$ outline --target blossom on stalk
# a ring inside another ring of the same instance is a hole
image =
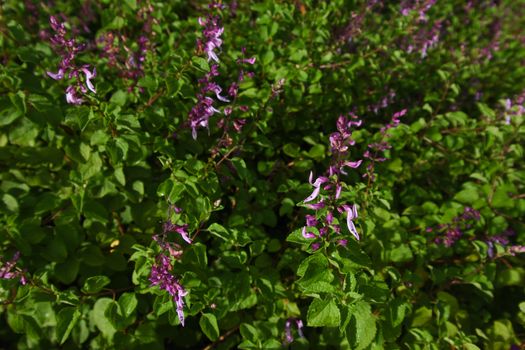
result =
[[[473,220],[477,221],[480,220],[480,213],[476,210],[470,207],[465,207],[462,214],[454,218],[451,223],[437,225],[437,227],[427,227],[426,232],[431,232],[436,231],[441,235],[433,240],[435,243],[442,244],[448,247],[453,246],[463,235],[463,230],[467,229],[471,227],[471,221]]]
[[[294,340],[294,339],[292,332],[292,326],[294,322],[296,324],[298,337],[304,338],[303,329],[304,326],[302,320],[300,319],[289,318],[285,323],[285,340],[283,341],[283,345],[285,346],[291,344]]]
[[[489,237],[484,241],[488,245],[488,249],[487,254],[491,259],[494,258],[495,254],[494,253],[494,249],[496,244],[500,245],[504,247],[508,245],[510,241],[509,237],[514,235],[515,233],[514,231],[509,229],[497,235]]]
[[[525,89],[519,95],[515,96],[512,100],[508,97],[505,101],[504,111],[505,119],[505,124],[510,125],[512,117],[525,114]]]
[[[198,40],[198,46],[201,47],[208,57],[208,61],[212,60],[219,63],[219,59],[215,50],[220,48],[222,44],[222,39],[220,38],[224,31],[224,28],[220,26],[219,21],[219,17],[211,15],[206,18],[199,18],[198,21],[199,24],[204,27],[202,33],[205,40]]]
[[[358,217],[357,208],[355,204],[352,206],[344,205],[343,207],[347,214],[347,225],[348,229],[357,240],[360,240],[360,238],[353,221],[355,219]]]
[[[394,100],[396,96],[396,92],[394,90],[390,89],[386,95],[381,98],[378,102],[368,106],[368,111],[372,111],[376,114],[378,114],[381,109],[384,109],[388,107]]]
[[[187,232],[188,224],[180,225],[175,224],[168,219],[168,220],[164,225],[164,231],[165,233],[170,232],[175,232],[179,234],[183,239],[185,241],[189,244],[192,244],[192,241],[189,236],[189,233]]]
[[[178,232],[186,242],[190,244],[192,243],[187,231],[188,224],[178,225],[171,221],[171,216],[172,212],[181,213],[181,209],[175,206],[168,206],[168,217],[167,221],[163,226],[163,233],[159,235],[154,235],[153,239],[161,249],[161,253],[156,256],[155,262],[152,266],[149,279],[153,287],[158,285],[160,289],[166,291],[172,296],[176,306],[176,310],[181,324],[184,326],[184,302],[183,297],[189,294],[182,286],[172,273],[173,266],[172,259],[177,259],[181,257],[182,253],[182,249],[180,245],[167,241],[167,234],[170,232]]]
[[[100,35],[97,39],[97,42],[100,46],[100,56],[107,59],[107,66],[118,70],[119,75],[127,81],[131,82],[127,89],[129,93],[137,86],[139,79],[145,75],[145,65],[148,52],[153,52],[153,46],[155,33],[152,26],[159,21],[153,16],[154,8],[149,0],[138,0],[136,5],[140,5],[136,17],[142,24],[142,28],[136,37],[129,37],[120,31],[109,31]],[[143,87],[138,87],[138,92],[143,92]],[[135,43],[136,49],[133,46]]]
[[[4,263],[0,268],[0,279],[13,279],[20,278],[20,284],[24,285],[27,284],[27,280],[22,270],[16,266],[18,261],[20,257],[20,252],[17,252],[13,255],[12,259]],[[0,261],[1,263],[1,258]]]
[[[167,221],[163,225],[163,230],[162,237],[166,237],[168,233],[173,232],[178,233],[182,238],[185,241],[189,244],[192,244],[192,240],[189,236],[188,228],[188,224],[181,224],[183,225],[175,224],[171,219],[172,213],[180,214],[182,211],[182,209],[173,205],[168,206]],[[159,241],[154,238],[154,240]]]
[[[369,160],[370,162],[367,167],[367,172],[362,177],[370,177],[371,181],[375,181],[375,176],[374,171],[376,162],[383,162],[388,159],[382,155],[385,151],[391,148],[391,147],[388,141],[389,136],[388,131],[393,128],[397,127],[400,123],[400,118],[407,114],[407,109],[404,109],[393,114],[391,121],[384,126],[380,129],[380,133],[381,137],[379,141],[368,144],[367,150],[364,152],[363,156]]]
[[[256,61],[256,57],[245,58],[247,48],[243,47],[241,50],[242,56],[235,61],[240,68],[237,80],[232,82],[228,88],[227,93],[231,100],[223,99],[217,96],[218,99],[224,102],[230,102],[229,106],[225,107],[224,112],[224,116],[219,119],[217,123],[217,127],[223,130],[222,136],[218,141],[216,147],[212,152],[214,154],[218,154],[221,147],[228,148],[232,145],[234,139],[230,135],[231,128],[237,133],[241,132],[247,121],[246,118],[233,117],[235,110],[244,113],[249,111],[249,107],[245,105],[236,106],[236,101],[239,89],[239,85],[244,81],[245,77],[251,77],[255,74],[251,71],[245,72],[245,65],[254,65]]]
[[[200,92],[197,95],[197,104],[190,110],[188,123],[192,131],[193,140],[197,138],[197,128],[208,128],[210,117],[217,113],[221,113],[218,109],[214,107],[214,99],[207,95],[210,91],[215,95],[217,99],[224,102],[229,100],[221,95],[222,89],[213,79],[219,75],[218,68],[219,59],[216,50],[220,50],[222,43],[221,36],[225,29],[220,25],[220,17],[210,13],[206,18],[199,18],[198,21],[200,25],[204,27],[202,31],[203,38],[197,40],[197,46],[199,50],[205,52],[209,61],[214,60],[215,64],[211,65],[210,70],[203,78],[199,79]],[[210,5],[210,9],[218,8],[222,8],[221,4],[213,2]]]
[[[187,295],[188,293],[174,276],[171,272],[173,267],[169,256],[161,252],[156,258],[155,262],[152,267],[149,279],[153,287],[158,285],[160,289],[168,292],[173,298],[176,305],[176,309],[181,325],[184,326],[184,302],[183,297]]]
[[[309,202],[315,199],[319,195],[321,187],[321,185],[327,182],[329,182],[329,178],[322,176],[316,179],[315,182],[312,182],[313,178],[313,172],[310,172],[309,180],[310,184],[314,187],[314,190],[310,196],[303,200],[304,204],[305,203]]]
[[[80,94],[86,94],[88,90],[96,94],[92,79],[96,77],[96,69],[89,70],[89,65],[77,66],[75,63],[76,55],[85,48],[85,45],[77,43],[76,38],[66,39],[67,32],[65,24],[58,21],[55,16],[50,16],[50,23],[51,27],[55,33],[49,39],[56,52],[62,57],[56,73],[51,71],[46,72],[49,77],[55,80],[61,80],[66,77],[69,79],[75,78],[75,83],[68,86],[65,91],[66,99],[67,103],[78,105],[83,103],[84,101]],[[83,75],[84,79],[81,78]]]
[[[401,2],[401,13],[403,16],[407,16],[413,11],[417,11],[419,16],[418,15],[418,20],[424,22],[428,20],[426,14],[430,9],[438,0],[405,0]]]
[[[303,201],[308,208],[316,211],[315,215],[306,214],[306,224],[301,230],[303,238],[316,240],[311,245],[311,249],[315,251],[321,247],[323,241],[332,241],[331,232],[337,235],[341,235],[341,228],[335,220],[333,213],[336,209],[342,216],[346,216],[347,227],[350,233],[359,241],[360,237],[355,226],[354,221],[358,216],[356,203],[352,206],[345,204],[339,205],[336,203],[340,200],[343,188],[343,184],[341,180],[341,175],[346,175],[345,168],[358,168],[362,162],[362,160],[353,161],[348,159],[350,147],[356,143],[352,138],[352,127],[360,126],[362,122],[358,117],[353,114],[347,116],[340,116],[336,121],[337,131],[329,136],[332,155],[332,160],[327,172],[326,176],[319,176],[314,180],[313,172],[310,172],[309,178],[309,182],[314,188],[312,193],[306,198]],[[336,238],[337,245],[346,246],[348,242],[345,238]],[[321,196],[321,199],[316,203],[309,203],[315,200]],[[320,233],[318,234],[314,233],[313,227]]]

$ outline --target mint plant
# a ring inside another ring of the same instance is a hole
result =
[[[5,0],[0,7],[0,314],[0,342],[5,348],[124,349],[521,349],[525,341],[525,217],[524,121],[525,61],[523,0],[449,2],[425,0],[393,2],[372,0],[296,1],[214,1],[96,0],[72,1]]]

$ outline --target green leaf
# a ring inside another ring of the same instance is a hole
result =
[[[75,256],[68,258],[65,262],[56,264],[54,271],[55,277],[61,282],[65,284],[70,284],[76,280],[79,271],[80,265],[79,261]]]
[[[409,310],[410,306],[409,304],[400,299],[394,299],[388,306],[386,310],[385,317],[385,321],[383,324],[383,333],[386,340],[393,341],[400,335],[401,331],[401,326]]]
[[[230,234],[226,228],[221,225],[217,223],[213,223],[208,227],[208,231],[213,235],[225,241],[227,241],[231,238]]]
[[[352,317],[347,328],[347,335],[349,342],[353,347],[354,349],[359,350],[364,349],[370,345],[374,339],[376,334],[376,319],[372,313],[370,305],[363,301],[358,301],[358,302],[350,306],[349,311],[352,315]]]
[[[208,313],[203,313],[200,318],[199,323],[200,327],[203,332],[211,341],[215,341],[219,336],[219,330],[217,322],[215,315]]]
[[[94,277],[89,277],[85,282],[82,288],[82,291],[90,294],[97,293],[102,290],[105,286],[109,284],[112,281],[106,276],[92,276]]]
[[[138,301],[135,293],[123,293],[119,298],[118,302],[123,316],[127,318],[134,312],[138,304]]]
[[[290,157],[295,158],[299,156],[301,150],[299,146],[293,143],[288,143],[283,146],[283,152]]]
[[[76,325],[81,315],[81,313],[78,308],[72,307],[66,307],[61,309],[57,316],[56,336],[61,346],[68,338],[71,332]]]
[[[304,293],[312,293],[331,292],[335,290],[335,287],[331,283],[334,278],[333,274],[328,267],[328,260],[323,254],[314,254],[302,262],[297,271],[297,275],[301,277],[297,282],[300,287],[304,290]]]
[[[514,202],[509,196],[509,192],[511,192],[511,187],[506,185],[497,188],[492,198],[492,205],[496,208],[511,208],[514,206]]]
[[[340,311],[333,299],[329,299],[325,300],[317,298],[311,302],[308,310],[307,317],[308,326],[313,327],[338,327],[341,319]]]
[[[123,186],[127,185],[126,184],[126,180],[124,172],[122,167],[116,167],[114,171],[114,174],[117,181]]]
[[[424,306],[423,306],[419,308],[414,312],[414,316],[411,323],[412,328],[413,327],[419,327],[425,324],[431,320],[432,316],[432,310]]]
[[[195,64],[193,65],[203,71],[208,72],[210,69],[209,65],[206,59],[202,57],[197,56],[193,56],[195,57],[192,57],[192,62]]]
[[[27,112],[26,97],[25,93],[23,91],[19,91],[15,94],[16,93],[9,93],[9,97],[12,103],[21,114],[25,114]]]
[[[525,283],[525,269],[521,267],[514,267],[512,268],[506,269],[498,273],[496,281],[498,286],[523,286]]]
[[[461,203],[468,204],[472,204],[479,199],[478,191],[474,188],[467,188],[457,193],[454,197],[454,199]]]
[[[143,196],[144,194],[144,184],[142,181],[138,180],[137,180],[133,182],[132,186],[133,190],[137,192],[139,195]]]
[[[17,212],[19,207],[18,203],[15,197],[7,193],[6,193],[2,195],[2,200],[7,209],[12,212]]]
[[[256,344],[259,338],[259,333],[257,329],[251,325],[247,323],[242,323],[240,327],[240,332],[243,338],[248,340]]]
[[[107,309],[110,304],[114,303],[113,299],[107,298],[99,298],[95,303],[92,312],[90,313],[90,317],[91,321],[99,330],[106,338],[112,338],[116,330],[112,323],[105,314]]]

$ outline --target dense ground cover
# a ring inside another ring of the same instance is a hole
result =
[[[521,0],[485,1],[408,0],[400,1],[201,1],[97,0],[69,1],[3,0],[0,15],[0,347],[27,349],[293,348],[298,349],[519,349],[525,341],[525,141],[525,2]]]

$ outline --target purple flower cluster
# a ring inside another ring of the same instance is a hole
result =
[[[231,116],[235,109],[241,112],[247,112],[250,108],[245,105],[235,106],[236,99],[238,94],[239,85],[244,81],[246,77],[251,78],[255,75],[252,71],[245,72],[243,65],[254,65],[256,61],[256,57],[246,58],[243,56],[246,54],[246,50],[243,46],[242,51],[242,57],[236,60],[237,65],[240,66],[240,69],[237,81],[231,83],[227,91],[230,98],[232,99],[231,104],[224,109],[224,118],[220,118],[217,124],[219,128],[223,129],[223,136],[218,143],[218,147],[230,147],[233,141],[229,134],[231,127],[236,133],[240,132],[246,123],[247,119],[243,118],[232,118]]]
[[[285,324],[285,340],[283,341],[283,345],[285,346],[291,344],[294,340],[294,338],[292,334],[292,324],[295,323],[299,337],[304,338],[304,335],[302,330],[304,326],[302,320],[300,319],[292,318],[288,318]]]
[[[47,70],[47,75],[53,79],[60,80],[67,76],[69,79],[76,78],[76,84],[70,85],[66,88],[66,102],[78,105],[84,102],[79,93],[86,94],[88,90],[96,94],[95,88],[91,80],[96,76],[96,68],[90,70],[88,65],[84,65],[79,67],[74,63],[77,54],[85,48],[86,45],[78,44],[74,38],[66,39],[67,30],[64,23],[59,22],[56,17],[51,16],[50,21],[51,27],[55,34],[49,39],[52,45],[62,58],[56,74]],[[84,77],[84,83],[81,79],[82,73]]]
[[[424,22],[428,20],[426,13],[430,10],[437,1],[438,0],[422,0],[424,1],[416,0],[405,0],[401,2],[401,13],[403,16],[407,16],[413,11],[418,11],[418,20]]]
[[[471,221],[474,220],[478,221],[480,218],[480,213],[476,210],[470,207],[465,207],[463,213],[457,217],[453,218],[452,223],[440,224],[434,228],[430,227],[426,229],[427,232],[431,232],[436,231],[442,236],[434,239],[435,243],[442,244],[447,247],[451,247],[453,245],[461,238],[463,234],[463,230],[471,227]]]
[[[219,76],[218,67],[219,60],[216,50],[220,49],[222,42],[221,36],[224,30],[220,24],[220,20],[219,16],[210,14],[207,18],[199,18],[199,24],[204,27],[202,31],[203,39],[198,39],[197,44],[198,50],[206,53],[209,62],[212,60],[217,63],[211,65],[210,70],[204,77],[199,80],[200,91],[197,95],[198,100],[196,104],[189,113],[189,125],[192,130],[192,135],[193,139],[197,139],[197,127],[208,128],[210,117],[216,113],[221,113],[218,109],[214,107],[214,99],[206,94],[210,92],[214,93],[217,99],[224,102],[230,102],[225,97],[221,96],[222,88],[214,81],[214,77]],[[209,8],[222,8],[218,4],[212,3]]]
[[[174,232],[180,234],[185,241],[190,244],[192,243],[187,231],[188,224],[178,225],[171,221],[171,216],[173,212],[179,214],[182,210],[179,208],[171,205],[168,209],[168,220],[163,226],[163,233],[160,235],[154,235],[153,240],[158,244],[161,249],[161,253],[156,258],[155,262],[152,266],[149,279],[153,286],[159,286],[160,289],[166,291],[173,297],[176,304],[177,312],[180,322],[184,327],[184,302],[183,297],[189,294],[181,285],[171,272],[173,268],[172,259],[180,258],[182,254],[181,246],[175,243],[167,241],[167,233]]]
[[[154,9],[150,2],[146,1],[139,10],[137,14],[138,20],[142,22],[142,29],[140,34],[136,40],[137,49],[132,49],[130,43],[130,39],[118,32],[108,32],[99,36],[97,41],[101,46],[101,57],[108,58],[108,66],[119,69],[120,76],[127,80],[132,82],[128,89],[130,93],[136,86],[139,79],[144,76],[144,72],[147,53],[151,50],[152,45],[151,41],[151,37],[155,34],[152,29],[153,24],[157,21],[153,15]],[[142,92],[142,88],[139,88],[139,92]]]
[[[503,246],[507,246],[509,243],[509,237],[514,235],[516,233],[515,232],[511,230],[507,230],[495,236],[488,237],[485,241],[488,246],[488,250],[487,254],[491,259],[495,256],[494,252],[495,244],[498,244]]]
[[[184,326],[184,302],[183,297],[187,295],[188,293],[181,285],[171,272],[172,268],[173,268],[170,256],[162,253],[156,257],[156,261],[152,266],[151,273],[149,279],[153,286],[159,286],[160,289],[168,292],[173,297],[176,304],[177,313],[182,326]]]
[[[182,211],[182,209],[173,205],[168,206],[167,220],[163,226],[163,237],[165,237],[168,233],[173,232],[178,233],[182,238],[185,241],[189,244],[192,244],[192,240],[189,236],[188,229],[188,225],[184,224],[180,225],[173,222],[172,217],[173,214],[180,214]]]
[[[511,229],[508,229],[503,232],[497,235],[488,238],[484,241],[488,246],[488,250],[487,254],[491,259],[496,257],[494,253],[494,249],[496,244],[506,247],[506,252],[511,255],[515,255],[519,253],[525,253],[525,246],[521,245],[510,245],[510,237],[515,236],[515,232]]]
[[[407,109],[403,109],[403,110],[396,112],[392,117],[391,121],[380,129],[381,138],[378,142],[370,143],[367,149],[362,156],[370,160],[370,162],[367,167],[367,172],[362,176],[366,177],[370,177],[371,181],[375,181],[375,176],[374,171],[376,162],[383,162],[387,160],[387,158],[383,156],[383,152],[391,148],[391,147],[388,141],[389,133],[388,135],[388,130],[397,127],[400,123],[400,118],[407,113]]]
[[[493,57],[493,54],[500,49],[500,44],[502,24],[500,19],[495,19],[489,27],[490,29],[488,34],[490,35],[491,39],[487,46],[481,49],[480,56],[482,59],[486,59],[490,61]]]
[[[11,260],[4,263],[2,265],[0,268],[0,279],[12,279],[19,278],[22,285],[27,284],[27,280],[22,270],[16,266],[18,261],[20,257],[20,252],[16,252],[13,256]]]
[[[512,99],[505,99],[505,122],[508,126],[511,122],[511,117],[525,114],[525,90],[520,94]]]
[[[24,6],[29,16],[27,18],[28,23],[30,27],[36,27],[38,24],[38,19],[40,15],[40,12],[38,6],[31,0],[24,0]]]
[[[341,42],[349,43],[355,42],[355,38],[359,35],[364,24],[364,21],[368,13],[373,10],[376,5],[383,6],[383,4],[378,0],[368,0],[365,7],[364,6],[360,12],[351,11],[351,20],[344,27],[337,31],[337,40]]]
[[[408,53],[419,52],[422,58],[426,57],[429,49],[437,45],[442,27],[442,21],[439,20],[434,22],[429,28],[423,24],[428,22],[427,12],[431,9],[436,2],[436,0],[406,0],[401,3],[401,14],[404,16],[409,16],[413,11],[418,13],[416,24],[419,28],[414,34],[406,38],[405,49]]]
[[[418,30],[415,35],[411,36],[411,41],[406,48],[407,53],[418,52],[421,54],[421,58],[425,58],[428,54],[428,50],[436,46],[439,41],[441,31],[442,27],[442,21],[436,20],[430,28],[423,27]]]
[[[340,178],[341,174],[347,175],[344,168],[347,167],[355,169],[359,167],[362,161],[352,161],[348,160],[349,148],[356,143],[351,137],[352,135],[351,130],[352,126],[360,126],[362,122],[357,116],[349,113],[349,117],[344,116],[340,116],[337,121],[337,132],[330,134],[330,141],[332,156],[332,161],[328,169],[326,176],[320,176],[314,180],[312,171],[310,174],[309,181],[314,188],[313,192],[302,202],[308,203],[313,201],[320,196],[321,190],[329,192],[319,202],[306,205],[307,207],[316,211],[316,215],[306,215],[306,225],[302,230],[302,236],[307,239],[321,239],[312,244],[312,249],[316,250],[320,248],[321,242],[329,239],[329,232],[334,232],[339,235],[342,230],[333,217],[335,210],[341,214],[346,213],[346,221],[349,232],[359,241],[360,238],[353,221],[358,217],[357,208],[355,204],[351,206],[346,204],[339,205],[337,202],[340,198],[342,190],[342,184]],[[336,238],[337,243],[346,247],[348,240]],[[321,221],[317,218],[325,216]]]
[[[220,24],[220,20],[219,16],[210,15],[206,18],[199,18],[198,21],[200,25],[204,27],[202,31],[203,39],[198,39],[197,44],[198,48],[206,53],[209,61],[213,60],[219,64],[219,59],[215,50],[220,48],[222,45],[222,41],[221,36],[224,32],[224,28]]]
[[[332,163],[328,170],[329,177],[335,174],[340,174],[348,175],[344,170],[344,167],[356,168],[360,166],[362,160],[352,161],[347,160],[349,153],[350,146],[354,146],[355,142],[352,138],[352,134],[351,129],[353,126],[357,127],[361,126],[362,122],[356,115],[349,113],[348,117],[342,116],[339,117],[336,123],[337,131],[331,134],[329,137],[332,155]],[[336,200],[340,197],[336,196]]]
[[[210,117],[216,113],[222,113],[214,107],[214,99],[206,94],[210,92],[214,93],[217,99],[224,102],[229,102],[229,100],[221,95],[222,89],[218,84],[213,81],[214,77],[219,75],[218,70],[218,65],[214,64],[210,67],[210,70],[203,78],[199,79],[200,92],[197,95],[198,102],[192,109],[189,114],[189,124],[192,131],[193,140],[197,138],[197,128],[200,127],[208,128]]]
[[[389,106],[393,101],[396,95],[395,91],[391,90],[389,90],[388,94],[383,97],[380,101],[374,104],[368,106],[368,111],[373,111],[376,115],[382,109],[383,109]]]

